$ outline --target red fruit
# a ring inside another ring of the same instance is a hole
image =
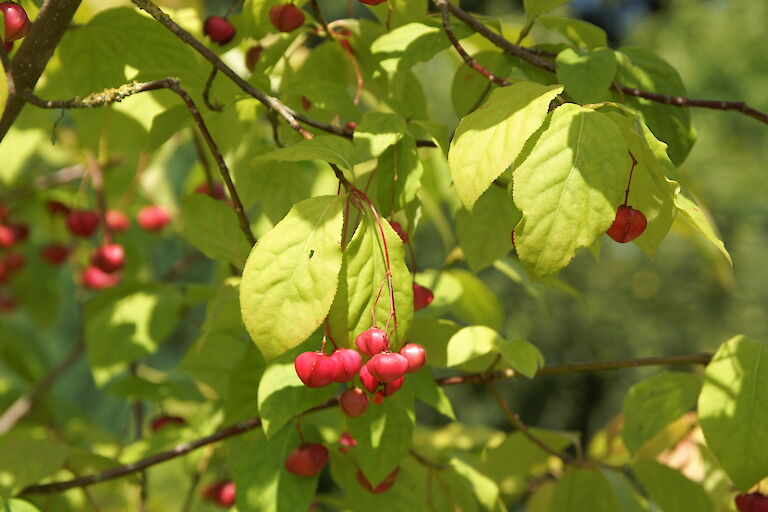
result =
[[[260,45],[256,45],[249,48],[246,53],[245,58],[246,66],[249,71],[253,72],[256,66],[256,64],[264,48]]]
[[[66,245],[57,243],[52,243],[45,246],[41,249],[41,257],[48,263],[52,265],[59,265],[65,262],[69,254],[69,249]]]
[[[28,18],[26,11],[19,4],[12,2],[1,2],[0,9],[4,16],[5,42],[15,41],[25,36],[31,28],[31,23]]]
[[[212,502],[227,508],[234,505],[236,497],[236,488],[234,482],[228,481],[221,481],[206,487],[202,494],[205,499]]]
[[[364,4],[371,5],[375,6],[387,1],[388,0],[359,0],[360,2]]]
[[[106,211],[105,217],[107,228],[114,233],[126,231],[130,226],[130,220],[126,214],[118,210],[110,210],[112,209]]]
[[[165,225],[170,221],[170,215],[164,207],[159,205],[152,205],[144,207],[140,210],[137,216],[138,224],[145,230],[154,232],[162,230]]]
[[[357,123],[353,121],[348,121],[345,125],[345,129],[349,131],[354,131],[357,127]]]
[[[303,25],[305,20],[303,11],[292,4],[289,3],[285,4],[280,4],[271,8],[269,13],[270,21],[277,30],[284,32],[290,32]]]
[[[380,405],[383,403],[384,399],[384,391],[380,389],[380,390],[376,391],[375,395],[373,400],[375,405]]]
[[[393,394],[403,386],[404,382],[404,376],[389,383],[384,384],[384,396],[389,396]]]
[[[358,482],[369,492],[376,494],[382,493],[390,489],[395,483],[399,470],[399,466],[391,473],[379,484],[374,489],[362,471],[358,469],[357,476]]]
[[[642,212],[629,206],[621,205],[618,209],[614,221],[606,233],[615,241],[621,243],[627,243],[639,237],[645,230],[647,226],[647,220]]]
[[[99,217],[94,211],[71,211],[67,216],[66,223],[69,230],[73,235],[87,238],[91,236],[97,228],[99,223]]]
[[[385,332],[381,329],[376,327],[372,327],[358,335],[356,339],[356,345],[360,351],[368,355],[374,355],[388,349],[389,345],[389,339]]]
[[[408,370],[409,366],[408,359],[398,353],[384,352],[375,355],[366,363],[369,373],[376,379],[384,383],[392,382],[403,376]]]
[[[225,198],[224,186],[220,183],[214,183],[213,187],[213,191],[211,191],[211,187],[206,183],[202,183],[195,188],[194,192],[208,195],[213,198],[221,200]]]
[[[408,362],[408,366],[407,373],[414,373],[420,370],[424,366],[426,359],[426,353],[424,347],[418,344],[413,343],[409,343],[401,347],[400,354],[406,358]]]
[[[362,389],[356,387],[347,390],[340,396],[339,403],[342,410],[347,416],[354,417],[362,415],[368,407],[369,403],[368,397]]]
[[[125,260],[125,252],[123,246],[119,244],[108,244],[97,248],[92,252],[91,259],[91,264],[106,273],[113,273],[118,271],[124,266]]]
[[[307,387],[314,388],[322,387],[330,384],[336,381],[341,369],[340,361],[337,359],[319,352],[308,351],[300,354],[296,357],[294,365],[296,372],[300,379]]]
[[[47,203],[47,208],[48,212],[52,215],[61,214],[66,215],[70,212],[70,208],[63,203],[58,201],[53,200],[49,200]]]
[[[433,301],[434,297],[433,292],[429,289],[414,282],[412,286],[413,287],[414,307],[414,311],[418,311],[427,307]]]
[[[14,230],[10,227],[5,225],[0,225],[0,248],[7,248],[12,246],[15,242]]]
[[[356,446],[357,442],[355,438],[345,431],[340,437],[339,442],[340,446],[339,450],[344,453],[349,452],[350,448]]]
[[[82,283],[85,288],[96,290],[109,288],[119,284],[119,275],[107,273],[94,266],[88,266],[82,274]]]
[[[156,432],[169,425],[185,425],[186,423],[185,419],[181,417],[168,415],[161,415],[156,417],[151,421],[150,428],[151,432]]]
[[[371,393],[375,393],[377,389],[381,383],[371,375],[368,369],[366,364],[361,367],[359,371],[359,377],[362,385]]]
[[[209,16],[204,20],[203,31],[205,35],[209,37],[212,41],[221,45],[225,45],[231,41],[235,34],[235,28],[228,19],[220,16]]]
[[[357,351],[350,349],[337,349],[329,356],[336,360],[339,367],[339,372],[335,382],[347,382],[352,380],[359,371],[362,361],[362,357]]]
[[[16,273],[22,269],[25,265],[26,261],[25,257],[21,254],[13,252],[9,252],[5,257],[4,262],[6,274],[10,276]]]
[[[14,243],[18,243],[23,241],[27,239],[29,235],[29,227],[25,224],[17,223],[19,224],[10,224],[9,222],[8,227],[12,230],[14,238]]]
[[[740,512],[768,512],[768,497],[758,492],[739,495],[735,497],[735,503],[739,511]]]
[[[404,231],[400,223],[396,222],[390,222],[390,225],[394,231],[395,231],[402,241],[403,243],[407,243],[409,239],[407,232]]]
[[[292,451],[287,458],[285,462],[285,467],[290,473],[300,476],[313,476],[319,473],[326,464],[328,460],[329,453],[325,446],[321,444],[314,443],[312,444],[303,444]]]

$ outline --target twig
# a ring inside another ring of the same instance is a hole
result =
[[[310,4],[314,15],[318,22],[323,28],[325,32],[328,37],[334,38],[334,35],[329,28],[326,20],[322,13],[317,0],[311,0]]]
[[[193,130],[192,133],[194,146],[205,175],[205,179],[208,186],[209,194],[213,195],[215,187],[213,176],[209,163],[204,153],[202,143],[197,132]]]
[[[697,107],[718,110],[739,112],[768,125],[768,114],[758,111],[744,102],[731,102],[727,101],[694,99],[677,96],[671,96],[639,89],[618,84],[619,88],[624,94],[642,98],[667,105],[681,107]],[[494,32],[461,8],[447,0],[433,0],[438,4],[443,1],[451,13],[478,33],[502,49],[537,67],[553,73],[557,70],[554,63],[541,57],[542,53],[534,51],[517,45]]]
[[[213,67],[206,81],[202,95],[204,103],[209,110],[218,112],[223,110],[223,107],[217,103],[210,102],[210,91],[214,80],[218,71],[217,67]]]
[[[496,401],[507,418],[515,427],[519,431],[534,444],[544,451],[562,460],[563,463],[567,464],[572,461],[569,456],[560,452],[549,446],[531,432],[521,419],[518,414],[513,412],[505,400],[501,396],[491,383],[487,382],[485,384],[486,388]]]
[[[134,438],[137,442],[142,439],[144,426],[144,407],[141,399],[136,399],[132,404],[132,409],[134,424]],[[140,488],[139,493],[139,512],[146,512],[148,497],[148,476],[146,470],[141,470],[139,473]],[[136,377],[139,363],[134,362],[130,364],[130,373]]]
[[[255,238],[252,232],[241,201],[233,182],[228,168],[193,99],[181,86],[177,78],[170,77],[143,83],[135,82],[111,89],[106,89],[100,92],[91,94],[83,98],[75,98],[68,100],[56,101],[44,100],[27,91],[23,95],[33,105],[43,108],[95,108],[121,101],[127,97],[138,93],[162,89],[169,89],[178,95],[184,102],[193,118],[198,129],[213,156],[233,203],[233,207],[240,223],[240,227],[247,240],[251,245],[255,245]]]
[[[76,363],[84,352],[84,343],[81,341],[75,345],[60,363],[56,366],[39,382],[35,386],[30,392],[16,399],[0,417],[0,435],[4,434],[13,428],[31,409],[41,396],[45,394],[58,377],[64,373]]]
[[[469,67],[473,69],[492,82],[502,86],[508,86],[512,84],[509,81],[496,75],[484,67],[465,50],[456,37],[452,29],[451,24],[450,17],[446,0],[434,0],[434,2],[439,8],[441,12],[442,22],[445,33],[458,53]]]
[[[408,453],[418,462],[422,465],[430,469],[445,470],[450,469],[450,467],[443,464],[436,463],[427,459],[412,449],[410,449]]]

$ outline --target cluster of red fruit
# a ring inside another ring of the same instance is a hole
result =
[[[740,512],[768,512],[768,496],[762,494],[758,492],[754,492],[752,493],[739,495],[735,499],[735,503],[739,511]]]
[[[384,397],[394,393],[403,385],[405,373],[413,373],[421,369],[425,364],[426,356],[423,346],[413,343],[409,343],[402,347],[399,353],[390,351],[389,336],[381,329],[373,326],[356,337],[356,344],[360,352],[372,357],[363,365],[360,353],[352,349],[336,349],[332,354],[327,355],[320,351],[308,351],[297,356],[294,364],[297,375],[306,386],[314,388],[326,386],[335,383],[351,382],[358,375],[363,387],[373,394],[375,403],[381,403]],[[368,407],[369,399],[362,389],[355,387],[342,393],[339,402],[344,413],[353,417],[361,415]]]
[[[6,53],[10,53],[14,45],[14,41],[21,39],[30,31],[32,25],[23,7],[14,2],[2,2],[0,5],[0,12],[2,12],[4,19],[4,35],[3,46]]]

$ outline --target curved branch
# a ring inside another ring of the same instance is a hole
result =
[[[760,111],[743,102],[734,102],[728,101],[695,99],[677,96],[672,96],[639,89],[618,84],[622,93],[671,106],[684,107],[694,107],[725,111],[733,111],[742,113],[768,125],[768,114]],[[516,45],[490,29],[456,5],[447,0],[434,0],[436,4],[444,3],[449,11],[460,20],[500,48],[541,69],[554,73],[556,69],[554,62],[542,58],[540,52]]]

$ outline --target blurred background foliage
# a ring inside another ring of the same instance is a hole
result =
[[[572,288],[561,289],[512,278],[495,269],[484,270],[480,276],[497,292],[506,315],[502,335],[528,339],[542,350],[548,364],[651,356],[709,351],[737,332],[768,340],[768,201],[768,180],[764,179],[768,160],[768,128],[742,115],[700,109],[691,111],[700,138],[679,172],[688,186],[708,208],[734,261],[733,269],[685,232],[673,232],[650,262],[637,247],[604,242],[599,260],[583,250],[559,277]],[[604,26],[614,47],[632,44],[647,45],[679,69],[691,97],[745,101],[762,111],[768,110],[765,22],[768,17],[768,2],[746,0],[574,0],[561,11]],[[50,305],[53,321],[45,322],[45,311],[36,317],[25,313],[0,321],[0,407],[5,408],[18,394],[26,390],[66,353],[76,338],[79,312],[73,300],[74,288],[68,276],[54,273],[38,265],[18,287],[23,297]],[[498,384],[513,407],[529,425],[578,431],[587,439],[619,412],[627,388],[642,378],[662,370],[653,368],[577,376],[543,377],[530,382],[520,379]],[[45,406],[35,410],[33,420],[66,426],[94,439],[106,432],[119,436],[129,431],[130,409],[126,400],[97,391],[83,360],[56,385]],[[452,127],[458,121],[450,105],[450,79],[460,64],[451,49],[417,68],[436,118]],[[509,428],[484,389],[465,386],[448,389],[459,419],[468,425]],[[173,370],[196,336],[205,311],[199,305],[187,304],[184,319],[170,339],[147,363],[161,370]],[[173,194],[188,191],[201,175],[191,140],[186,138],[165,162]],[[425,223],[414,238],[420,268],[442,268],[451,251],[431,223]],[[164,274],[187,250],[183,240],[168,237],[153,245],[148,255],[155,276]],[[518,1],[511,16],[509,0],[466,0],[460,3],[466,9],[505,17],[511,32],[525,21]],[[194,467],[200,454],[153,469],[153,486],[180,485],[171,475]],[[201,2],[165,0],[163,6],[196,6],[211,14],[222,14],[233,2],[221,0]],[[209,262],[195,262],[183,277],[184,281],[204,280],[223,269]],[[346,1],[322,1],[330,19],[346,14]],[[441,424],[448,421],[427,409],[419,411],[422,422]],[[26,150],[47,152],[45,139],[30,137]],[[99,9],[126,2],[93,0],[90,4]],[[530,38],[536,42],[545,35],[535,28]],[[204,416],[207,411],[190,408],[186,414]],[[33,158],[37,172],[45,172],[45,164]],[[41,213],[29,223],[46,222]],[[443,214],[449,218],[454,214],[446,204]],[[366,11],[354,2],[356,14]]]

